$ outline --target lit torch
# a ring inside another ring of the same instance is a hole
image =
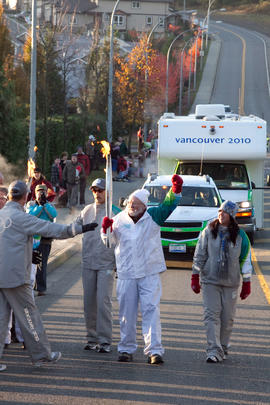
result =
[[[111,161],[110,144],[106,141],[101,141],[102,147],[101,151],[103,155],[106,159],[106,184],[105,205],[105,215],[110,218],[112,217],[112,201],[113,197],[112,182],[112,165]],[[107,247],[111,247],[111,234],[109,229],[107,229]]]
[[[28,162],[27,163],[27,171],[28,177],[27,186],[29,192],[30,190],[30,189],[32,182],[33,174],[34,176],[35,163],[32,158],[29,158]]]

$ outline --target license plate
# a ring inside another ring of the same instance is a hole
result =
[[[186,245],[178,245],[170,244],[169,247],[169,252],[174,253],[186,253]]]

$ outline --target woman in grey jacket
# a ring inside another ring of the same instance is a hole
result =
[[[195,252],[193,262],[193,270],[191,284],[193,290],[197,295],[200,291],[200,284],[199,275],[201,275],[201,281],[203,294],[204,316],[207,338],[207,362],[216,363],[225,359],[228,353],[229,341],[231,336],[237,301],[237,294],[240,283],[240,275],[242,275],[242,289],[240,295],[241,299],[245,299],[251,293],[250,280],[252,271],[250,247],[250,242],[245,232],[239,228],[234,218],[238,209],[237,204],[228,200],[223,202],[219,210],[217,219],[210,223],[200,236]]]

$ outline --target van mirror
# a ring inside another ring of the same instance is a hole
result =
[[[252,181],[251,182],[252,189],[255,189],[256,187],[255,183]]]

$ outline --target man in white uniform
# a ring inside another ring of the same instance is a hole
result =
[[[148,363],[153,364],[163,363],[162,357],[164,350],[161,341],[160,308],[161,288],[160,273],[166,270],[166,266],[163,253],[160,236],[160,227],[176,207],[181,194],[183,179],[175,174],[172,178],[173,186],[166,196],[162,204],[158,206],[147,208],[149,192],[145,189],[136,190],[129,198],[127,208],[112,219],[105,217],[102,224],[103,230],[102,236],[104,243],[106,239],[106,231],[110,226],[112,231],[111,237],[112,243],[115,247],[116,264],[118,277],[117,284],[117,296],[119,303],[119,314],[121,339],[118,345],[119,361],[124,362],[132,362],[133,354],[137,349],[136,338],[136,323],[139,303],[142,316],[142,331],[145,345],[144,353],[148,358]]]

